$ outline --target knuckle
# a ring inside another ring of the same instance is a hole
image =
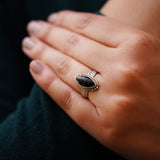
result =
[[[42,88],[45,88],[43,89],[48,90],[50,87],[54,82],[54,77],[53,79],[52,75],[47,75],[46,74],[45,79],[42,84],[43,85]]]
[[[120,132],[117,128],[113,127],[113,128],[108,129],[106,134],[109,139],[112,143],[116,143],[117,141],[120,137]]]
[[[64,52],[69,52],[69,50],[79,42],[80,38],[76,35],[72,34],[74,35],[71,35],[67,37],[66,38],[65,42],[64,43]]]
[[[119,96],[115,101],[116,106],[117,108],[117,112],[118,116],[119,114],[123,115],[121,114],[125,112],[126,113],[127,113],[129,108],[130,111],[130,107],[131,109],[133,105],[134,107],[134,98],[133,97],[129,95],[130,96]],[[124,118],[124,115],[123,116]]]
[[[79,29],[85,29],[94,19],[94,15],[92,14],[86,13],[88,14],[84,13],[86,14],[82,14],[79,19],[77,25],[76,23],[76,28]]]
[[[137,48],[142,48],[149,49],[153,47],[155,42],[153,37],[150,35],[146,33],[140,32],[136,33],[132,33],[131,36],[131,41],[130,41],[132,46],[139,47]]]
[[[124,126],[123,125],[125,124],[121,124],[121,123],[120,119],[115,121],[113,118],[111,125],[109,127],[101,128],[101,135],[102,133],[104,137],[107,137],[107,141],[108,139],[110,143],[115,144],[123,137],[125,132],[124,130]]]
[[[124,124],[124,126],[120,123],[118,124],[121,126],[115,125],[115,127],[109,130],[108,129],[107,136],[107,137],[112,144],[118,144],[122,142],[122,138],[123,140],[127,137],[125,136],[128,136],[128,130],[130,129],[129,126],[125,126]]]
[[[140,65],[136,64],[135,65],[129,66],[124,66],[123,68],[119,68],[121,75],[121,82],[122,82],[121,84],[124,89],[129,89],[133,86],[135,85],[136,86],[139,84],[141,84],[141,76],[143,71],[141,69]]]
[[[119,96],[114,96],[114,106],[112,114],[110,118],[113,121],[110,121],[109,125],[104,127],[103,126],[104,132],[104,133],[112,142],[116,142],[121,138],[124,136],[127,125],[126,127],[127,122],[127,119],[131,118],[131,114],[134,109],[133,104],[133,98],[129,96],[121,96],[117,95]]]
[[[110,128],[109,132],[108,132],[110,136],[111,139],[115,141],[119,139],[118,138],[122,137],[125,133],[125,131],[127,127],[127,119],[132,119],[132,112],[135,116],[135,109],[136,111],[134,100],[132,97],[133,96],[118,96],[120,97],[116,98],[114,104],[115,102],[114,114],[112,126]]]
[[[111,141],[117,143],[119,139],[123,137],[124,139],[124,135],[125,135],[131,121],[126,121],[130,119],[130,120],[134,119],[132,118],[137,115],[137,110],[139,107],[140,106],[136,106],[135,97],[131,95],[116,95],[118,96],[114,96],[113,101],[114,101],[114,105],[112,113],[110,117],[111,121],[109,121],[109,125],[105,126],[101,129],[104,129],[104,133]]]
[[[67,74],[70,68],[70,59],[69,58],[65,58],[59,62],[57,66],[57,71],[59,75],[63,75],[63,76]]]
[[[72,98],[73,100],[72,91],[70,89],[66,88],[64,91],[63,96],[65,98],[62,98],[62,106],[66,109],[70,109],[72,106]]]

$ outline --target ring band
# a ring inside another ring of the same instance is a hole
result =
[[[75,79],[76,81],[76,82],[81,89],[81,93],[84,98],[88,98],[88,92],[90,91],[94,91],[98,89],[99,85],[97,81],[95,80],[94,76],[95,76],[97,72],[96,71],[92,71],[87,74],[78,74]]]

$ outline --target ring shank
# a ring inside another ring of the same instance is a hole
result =
[[[81,93],[84,98],[88,98],[88,90],[84,89],[83,90],[82,88]]]

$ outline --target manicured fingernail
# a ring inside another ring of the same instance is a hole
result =
[[[39,74],[43,71],[44,67],[42,65],[39,61],[32,61],[30,64],[30,68],[33,73],[35,74]]]
[[[41,28],[42,25],[39,23],[35,21],[31,21],[28,25],[27,27],[29,32],[34,35],[38,33]]]
[[[22,43],[22,45],[25,49],[29,49],[28,50],[33,48],[34,47],[36,42],[30,38],[26,37],[26,39],[25,37]]]
[[[55,14],[51,14],[48,18],[48,21],[52,23],[54,23],[56,20],[58,16],[58,14],[57,13],[53,13]]]

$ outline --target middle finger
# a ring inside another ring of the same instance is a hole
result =
[[[75,59],[81,63],[84,64],[90,68],[96,68],[99,73],[102,69],[101,64],[105,64],[107,59],[108,61],[113,58],[113,54],[111,54],[115,49],[109,47],[87,38],[79,34],[70,31],[60,27],[44,22],[37,22],[33,21],[35,22],[31,22],[28,26],[29,33],[33,36],[35,36],[51,46]],[[39,26],[39,27],[35,27],[35,26]],[[35,29],[36,28],[36,32]]]

